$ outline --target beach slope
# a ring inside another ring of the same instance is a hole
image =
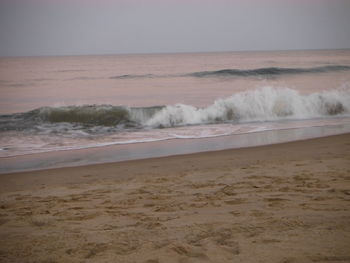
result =
[[[346,134],[302,141],[265,146],[124,162],[0,175],[0,262],[121,262],[162,263],[183,262],[350,262],[350,134]]]

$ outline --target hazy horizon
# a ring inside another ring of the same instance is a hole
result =
[[[87,54],[89,53],[83,54],[53,54],[45,55],[47,54],[41,55],[0,55],[0,58],[23,57],[64,57],[87,56],[110,56],[127,55],[125,56],[132,55],[157,55],[186,54],[217,53],[230,53],[235,52],[239,53],[250,52],[260,52],[258,53],[265,52],[289,52],[318,51],[339,51],[343,50],[345,51],[350,50],[350,48],[326,48],[324,49],[290,49],[282,50],[284,49],[264,50],[222,50],[214,51],[216,50],[210,51],[192,51],[174,52],[168,51],[170,52],[145,52],[123,53],[95,53]]]
[[[112,0],[90,1],[76,0],[69,1],[47,0],[0,0],[0,34],[2,41],[0,48],[0,56],[61,56],[84,55],[141,54],[252,51],[346,49],[350,49],[350,1],[346,0],[308,0],[304,1],[282,0],[250,0],[246,1],[236,0],[198,1],[150,0],[140,1]]]

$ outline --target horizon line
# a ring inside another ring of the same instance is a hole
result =
[[[113,53],[93,53],[87,54],[89,53],[83,54],[62,54],[40,55],[0,55],[0,58],[12,58],[29,57],[27,58],[34,57],[64,57],[87,56],[115,56],[122,55],[120,56],[127,55],[125,56],[134,55],[165,55],[170,54],[168,55],[175,54],[190,54],[213,53],[220,53],[243,52],[241,53],[248,52],[277,52],[300,51],[319,51],[342,50],[350,50],[350,46],[346,48],[318,48],[312,49],[314,48],[296,49],[264,49],[230,50],[205,51],[173,51],[165,52],[167,51],[153,52],[125,52],[117,53],[119,52]]]

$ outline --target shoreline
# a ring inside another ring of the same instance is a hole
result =
[[[214,137],[193,139],[172,139],[159,141],[140,143],[111,145],[71,150],[67,150],[29,154],[0,158],[0,176],[3,174],[30,171],[36,171],[48,169],[67,167],[73,167],[97,164],[120,162],[132,160],[138,160],[170,156],[234,149],[245,148],[290,142],[330,136],[334,135],[350,133],[350,124],[346,123],[341,125],[334,125],[311,127],[307,127],[288,129],[271,130]]]
[[[250,155],[257,155],[260,157],[256,160],[278,161],[280,154],[286,154],[281,149],[290,146],[296,148],[293,153],[293,156],[298,159],[302,159],[303,153],[307,156],[314,155],[314,151],[316,151],[316,147],[323,151],[327,147],[321,144],[324,144],[336,151],[336,147],[327,145],[336,140],[341,146],[343,141],[346,148],[350,146],[350,133],[346,133],[315,138],[264,145],[260,145],[256,146],[209,151],[147,158],[143,159],[138,159],[115,162],[99,163],[68,167],[59,167],[46,169],[27,171],[21,171],[10,173],[6,173],[0,174],[0,194],[4,191],[9,190],[14,191],[13,187],[22,190],[18,181],[15,185],[5,184],[8,179],[13,182],[18,179],[26,181],[22,184],[33,183],[39,179],[46,181],[46,176],[52,176],[59,173],[63,178],[51,178],[47,180],[53,179],[64,184],[82,180],[81,174],[99,173],[100,169],[106,174],[110,172],[114,169],[120,169],[118,173],[121,180],[133,178],[137,175],[136,171],[145,168],[145,170],[152,168],[152,164],[157,164],[158,169],[159,162],[164,166],[173,165],[178,162],[182,163],[187,160],[195,160],[204,165],[203,169],[208,168],[216,168],[222,162],[226,162],[230,159],[234,164],[243,165],[239,162],[244,161],[246,156],[239,157],[241,153],[249,155],[248,162],[252,161]],[[212,163],[207,167],[200,160],[204,158],[207,159],[214,158],[217,163]],[[272,154],[269,156],[261,155],[264,151]],[[162,172],[166,173],[168,167],[163,167]],[[306,149],[308,145],[312,145],[313,150]],[[218,156],[226,157],[221,162]],[[71,176],[72,173],[79,175],[75,178]],[[299,149],[303,147],[303,152],[298,153]],[[181,168],[176,167],[180,173],[182,172]],[[102,173],[99,178],[104,179]],[[238,160],[232,158],[237,156]],[[29,178],[34,175],[36,178]],[[348,156],[350,160],[350,150]]]
[[[346,134],[300,141],[255,147],[208,152],[95,165],[6,174],[0,176],[0,262],[124,262],[129,263],[228,262],[349,262],[350,224],[350,134]]]

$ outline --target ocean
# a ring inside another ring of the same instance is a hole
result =
[[[234,135],[257,134],[267,131],[289,130],[314,127],[322,128],[330,127],[333,133],[341,133],[350,132],[350,50],[316,50],[308,51],[221,52],[213,53],[153,54],[83,56],[31,57],[0,57],[0,167],[5,159],[21,156],[120,145],[142,145],[143,148],[153,142],[170,141],[181,142],[200,139],[229,136],[230,140],[235,140]],[[6,172],[5,168],[0,171]]]

